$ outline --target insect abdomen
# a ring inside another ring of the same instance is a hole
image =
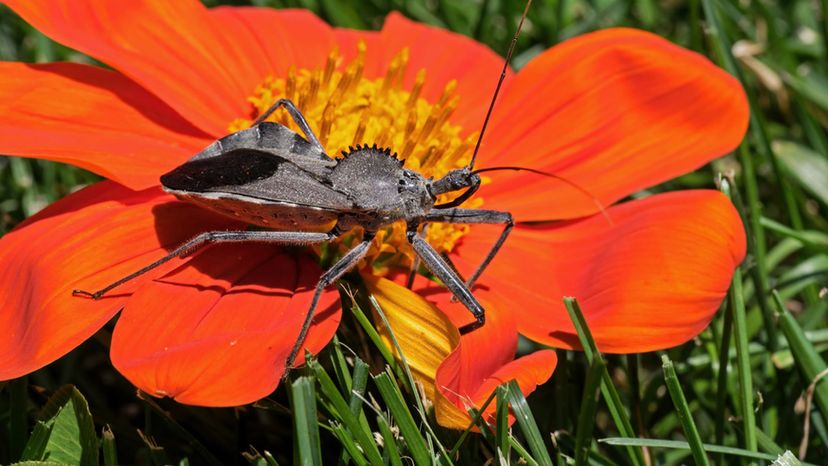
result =
[[[172,192],[180,199],[197,204],[229,217],[249,224],[276,230],[297,231],[330,231],[336,223],[338,216],[337,212],[329,210],[298,205],[289,203],[271,202],[262,204],[226,197],[210,197]]]

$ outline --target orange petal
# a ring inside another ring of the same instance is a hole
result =
[[[298,336],[320,274],[319,266],[307,256],[292,256],[273,246],[250,244],[226,244],[211,247],[177,270],[140,288],[127,304],[113,334],[111,355],[114,366],[135,385],[151,395],[171,397],[182,403],[207,406],[232,406],[250,403],[267,395],[275,389],[284,373],[286,360]],[[307,349],[316,354],[331,339],[340,319],[339,293],[332,288],[324,294],[316,313],[316,323],[305,343]]]
[[[408,20],[399,13],[390,13],[387,18],[381,33],[384,55],[388,61],[403,47],[410,48],[410,57],[405,80],[408,85],[413,85],[417,72],[421,69],[426,69],[426,80],[421,96],[432,102],[436,102],[447,84],[453,80],[457,80],[457,93],[460,97],[460,102],[452,118],[453,122],[460,125],[466,134],[480,130],[485,113],[502,70],[504,59],[484,45],[460,34]],[[512,70],[507,70],[510,76]]]
[[[724,298],[734,270],[745,256],[745,233],[739,216],[728,199],[717,191],[697,190],[662,194],[613,206],[608,211],[613,223],[598,215],[581,220],[558,224],[518,227],[482,277],[481,284],[507,301],[521,333],[536,341],[562,348],[579,348],[577,337],[562,302],[563,296],[577,297],[600,350],[612,353],[632,353],[667,348],[683,343],[700,333],[708,324]],[[452,256],[460,270],[470,271],[493,243],[496,233],[486,228],[475,227]]]
[[[575,38],[551,49],[534,59],[509,83],[497,105],[479,160],[479,168],[503,165],[518,165],[547,171],[566,178],[588,190],[592,196],[583,193],[562,182],[524,172],[504,172],[490,174],[494,181],[479,191],[487,207],[511,211],[519,221],[566,219],[597,212],[595,197],[604,207],[634,192],[693,170],[735,148],[745,133],[748,121],[748,104],[738,81],[700,55],[681,48],[653,34],[630,29],[609,29]]]
[[[165,250],[175,246],[204,230],[227,228],[231,223],[194,206],[175,201],[158,190],[134,192],[110,182],[102,182],[71,195],[45,209],[0,239],[0,263],[5,264],[0,270],[0,324],[5,336],[0,343],[0,380],[15,378],[38,369],[64,355],[92,335],[121,308],[126,297],[146,278],[138,279],[113,291],[109,297],[97,301],[72,296],[72,289],[95,290],[144,266],[165,254]]]
[[[126,2],[111,0],[2,0],[31,25],[56,41],[97,58],[120,71],[157,96],[198,127],[214,136],[225,134],[228,124],[236,118],[249,116],[251,108],[246,99],[265,77],[257,57],[247,51],[258,48],[251,35],[239,34],[238,24],[225,25],[213,18],[202,4],[195,0],[137,0]]]
[[[459,338],[456,327],[470,320],[469,312],[460,304],[450,302],[451,295],[442,287],[419,277],[413,291],[389,280],[366,276],[366,283],[380,305],[415,377],[423,384],[425,393],[434,403],[437,420],[443,427],[465,429],[471,423],[467,408],[480,406],[498,385],[516,378],[524,394],[530,394],[537,385],[548,380],[554,370],[556,359],[553,351],[542,351],[513,361],[517,345],[517,333],[514,320],[503,310],[509,308],[494,295],[475,293],[487,310],[487,322],[483,327]],[[485,412],[492,414],[495,407],[492,403]],[[380,326],[390,348],[394,348]]]
[[[262,77],[270,75],[281,77],[285,76],[290,66],[294,66],[298,69],[314,69],[323,67],[330,52],[336,44],[332,28],[308,10],[278,10],[270,8],[242,7],[220,7],[209,10],[210,16],[233,32],[227,35],[233,38],[232,45],[238,48],[236,54],[249,56],[259,68],[259,73]],[[244,41],[236,41],[240,37],[245,37]]]
[[[441,363],[436,374],[435,383],[440,395],[434,403],[438,422],[442,426],[457,429],[466,429],[469,424],[468,408],[481,406],[497,387],[512,380],[516,380],[524,396],[532,393],[537,386],[547,381],[554,371],[557,361],[554,351],[544,350],[516,359],[515,354],[517,347],[517,326],[510,312],[511,301],[500,295],[477,288],[474,293],[486,310],[486,325],[462,336],[459,346]],[[471,322],[469,312],[462,304],[451,302],[451,294],[442,287],[432,284],[426,287],[417,288],[417,292],[435,304],[450,316],[457,326]],[[484,412],[489,422],[494,422],[495,403],[491,403]],[[509,424],[515,419],[510,416]]]
[[[6,62],[0,64],[0,154],[50,159],[79,166],[134,189],[142,189],[159,184],[159,176],[182,162],[209,143],[210,138],[189,124],[162,102],[120,74],[100,68],[78,64],[62,63],[40,65]]]
[[[345,63],[348,63],[357,58],[359,43],[364,42],[366,46],[365,67],[364,74],[371,78],[375,78],[383,75],[390,61],[382,61],[382,45],[379,31],[371,31],[340,28],[334,28],[333,31],[336,42]]]
[[[463,358],[462,352],[475,354],[480,358],[480,350],[473,351],[471,345],[462,344],[465,349],[451,354],[438,371],[437,380],[441,395],[434,404],[438,423],[444,427],[462,430],[469,426],[470,418],[467,414],[469,407],[481,407],[497,387],[512,380],[516,381],[523,394],[527,396],[535,390],[537,386],[546,382],[551,376],[557,364],[557,356],[553,350],[541,350],[511,361],[492,374],[484,378],[475,391],[463,392],[461,387],[456,387],[446,383],[443,379],[451,381],[453,373],[462,371],[462,367],[456,363]],[[491,423],[495,421],[496,402],[492,401],[484,412],[485,420]],[[510,412],[508,421],[510,425],[515,421],[514,417]],[[457,393],[465,393],[460,397]]]

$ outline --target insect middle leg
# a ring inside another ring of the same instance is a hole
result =
[[[480,264],[466,282],[467,288],[472,288],[474,284],[500,250],[514,226],[514,220],[510,213],[501,211],[477,209],[451,208],[444,211],[433,211],[426,215],[425,221],[430,222],[438,222],[460,224],[502,224],[504,227],[500,235],[488,253]]]
[[[287,245],[306,245],[330,241],[336,237],[337,233],[262,231],[213,231],[200,234],[175,249],[167,255],[144,267],[94,292],[79,290],[73,290],[73,296],[85,296],[97,300],[113,289],[142,275],[175,258],[187,256],[205,245],[213,243],[238,242],[254,242],[273,243]]]
[[[366,231],[363,236],[363,241],[349,251],[324,273],[322,275],[316,287],[314,295],[299,335],[286,362],[286,368],[289,370],[302,346],[311,325],[315,309],[322,294],[325,288],[334,283],[346,273],[356,266],[366,255],[371,245],[374,234]]]
[[[416,226],[407,231],[407,238],[414,250],[429,270],[443,282],[452,293],[475,317],[476,321],[463,326],[459,330],[462,335],[483,326],[485,322],[485,311],[459,276],[454,270],[426,240],[417,233]]]
[[[310,127],[304,116],[292,101],[288,99],[279,99],[253,122],[253,126],[262,122],[274,112],[281,107],[285,107],[288,112],[305,135],[308,141],[324,154],[325,152],[324,148]]]

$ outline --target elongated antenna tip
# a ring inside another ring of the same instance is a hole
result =
[[[609,225],[613,227],[614,223],[608,212],[600,200],[588,190],[571,180],[559,175],[531,168],[515,166],[500,166],[498,167],[489,167],[472,171],[476,174],[495,171],[525,171],[558,180],[570,186],[591,199]]]
[[[505,79],[508,68],[521,31],[529,10],[532,0],[527,1],[516,31],[506,55],[502,71],[493,96],[487,111],[487,113],[471,159],[467,168],[472,171],[474,166],[481,144],[484,135],[494,107],[497,98],[503,83]]]

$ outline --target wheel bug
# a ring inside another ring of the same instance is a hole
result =
[[[459,328],[462,335],[485,324],[485,311],[469,290],[502,247],[514,225],[512,215],[504,211],[460,208],[481,186],[480,172],[497,170],[524,170],[519,167],[495,167],[473,170],[477,155],[531,1],[527,3],[506,56],[503,68],[468,166],[452,170],[439,179],[427,179],[415,171],[407,169],[390,149],[364,145],[353,147],[339,160],[329,157],[300,110],[290,100],[280,99],[258,117],[249,128],[217,140],[182,165],[161,176],[162,188],[176,197],[268,230],[214,231],[200,234],[149,265],[94,292],[74,290],[73,295],[99,299],[111,290],[175,258],[187,255],[206,244],[232,242],[259,242],[283,245],[309,245],[332,241],[356,227],[364,230],[363,239],[343,256],[320,277],[300,332],[286,363],[289,369],[303,344],[323,290],[338,280],[365,257],[378,229],[403,220],[407,226],[406,236],[418,258],[474,316],[475,321]],[[473,274],[464,282],[454,268],[419,233],[420,226],[431,222],[504,225],[500,235]],[[284,108],[303,133],[304,137],[279,124],[264,121],[279,108]],[[437,204],[437,196],[448,193],[459,193],[452,201]],[[557,176],[530,170],[548,176]]]

